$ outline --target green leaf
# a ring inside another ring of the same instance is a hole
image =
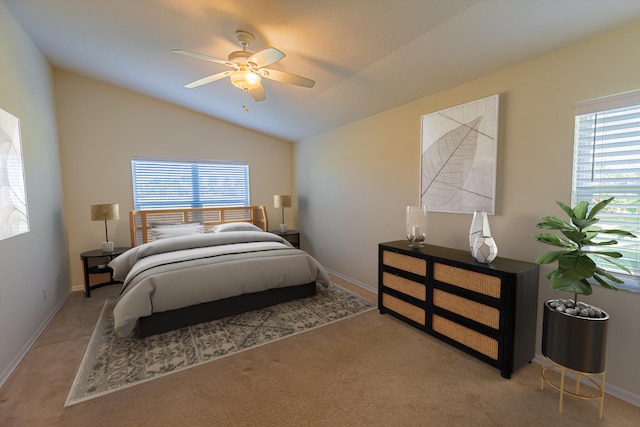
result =
[[[611,234],[634,238],[637,237],[632,233],[624,230],[614,229],[608,230],[604,229],[606,230],[601,230],[600,233],[607,234]]]
[[[624,283],[623,280],[620,279],[614,276],[610,273],[603,269],[599,268],[595,272],[594,277],[598,276],[599,277],[601,276],[606,278],[612,282],[619,284]]]
[[[542,233],[533,237],[538,241],[549,245],[566,248],[573,248],[576,246],[570,242],[565,240],[554,234],[546,233]]]
[[[598,219],[582,219],[577,218],[572,220],[572,222],[578,229],[582,230],[588,227],[591,227],[598,222]]]
[[[623,254],[619,252],[613,251],[589,251],[589,254],[597,255],[601,257],[606,256],[612,258],[622,258]]]
[[[536,225],[537,228],[541,228],[559,230],[564,230],[562,229],[570,230],[575,229],[571,225],[559,217],[551,216],[540,217],[541,222]]]
[[[565,212],[570,218],[574,218],[574,213],[572,209],[570,207],[559,201],[556,201],[556,205],[557,203]]]
[[[558,268],[564,277],[569,279],[580,280],[591,277],[596,272],[596,265],[594,261],[586,255],[573,252],[574,253],[566,254],[558,258]]]
[[[549,280],[554,280],[555,278],[562,277],[562,276],[558,269],[556,269],[544,276]]]
[[[596,274],[593,275],[594,279],[602,286],[608,289],[617,290],[617,287],[616,287],[612,284],[609,283],[603,279],[600,275]]]
[[[564,256],[569,252],[565,251],[549,251],[538,256],[535,261],[538,264],[547,264],[555,262],[563,256]]]
[[[587,295],[591,295],[592,291],[591,285],[585,280],[577,280],[565,278],[558,278],[552,281],[551,286],[552,288],[560,291],[564,291],[578,294]]]
[[[582,243],[586,246],[610,246],[618,244],[617,240],[613,240],[603,241],[596,242],[588,240],[589,241],[585,241]]]
[[[574,223],[575,223],[576,220],[583,220],[587,219],[588,207],[588,203],[585,201],[581,201],[574,207],[572,211],[573,215],[570,215]]]
[[[576,230],[571,229],[573,230],[567,231],[563,230],[562,233],[564,235],[572,241],[578,243],[576,244],[581,244],[587,236],[588,235],[584,233]]]
[[[611,202],[614,198],[615,197],[612,197],[607,199],[603,200],[595,205],[591,210],[588,216],[588,218],[595,218],[595,216]]]
[[[609,264],[613,265],[629,273],[631,273],[629,269],[627,267],[620,263],[609,258],[602,257],[596,253],[594,254],[599,257],[601,259]]]

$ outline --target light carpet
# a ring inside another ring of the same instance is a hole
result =
[[[65,407],[72,405],[205,363],[338,321],[376,308],[375,304],[332,283],[329,287],[319,286],[317,295],[283,303],[273,306],[144,338],[138,338],[135,333],[126,338],[119,337],[114,331],[113,320],[114,299],[107,300],[101,313],[68,396]]]

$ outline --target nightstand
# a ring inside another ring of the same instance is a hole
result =
[[[287,240],[288,242],[292,244],[292,246],[298,249],[300,249],[300,235],[299,231],[295,230],[289,230],[283,233],[278,230],[274,230],[269,232],[280,236]]]
[[[113,269],[107,266],[109,262],[129,249],[128,247],[117,247],[111,252],[104,252],[101,250],[93,250],[81,253],[80,256],[83,263],[85,291],[85,296],[90,298],[90,291],[93,289],[109,285],[123,283],[113,279]],[[109,274],[109,281],[91,285],[91,275],[101,275],[103,274]]]

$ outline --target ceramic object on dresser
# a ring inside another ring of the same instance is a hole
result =
[[[409,246],[414,248],[421,247],[426,238],[427,230],[428,205],[421,205],[419,206],[407,206],[406,211],[406,237],[409,242]]]
[[[473,217],[469,234],[469,240],[470,250],[473,258],[482,263],[490,263],[497,257],[498,249],[494,239],[491,235],[487,213],[483,211],[475,211]]]

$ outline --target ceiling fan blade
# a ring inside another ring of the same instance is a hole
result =
[[[262,77],[265,77],[279,82],[291,84],[304,87],[311,88],[315,85],[315,81],[295,74],[290,73],[277,70],[267,69],[261,68],[259,72]]]
[[[250,94],[254,100],[254,101],[259,102],[266,100],[266,97],[264,89],[262,85],[261,85],[256,88],[248,91]]]
[[[180,49],[172,49],[171,52],[200,59],[223,64],[232,67],[235,65],[227,60],[225,60],[201,54]]]
[[[207,84],[212,82],[223,78],[229,75],[232,71],[226,71],[224,72],[223,72],[208,76],[188,84],[183,87],[188,88],[194,88],[202,85]]]
[[[255,53],[247,59],[247,64],[254,65],[259,68],[269,65],[283,59],[286,55],[282,52],[277,49],[270,47]]]

